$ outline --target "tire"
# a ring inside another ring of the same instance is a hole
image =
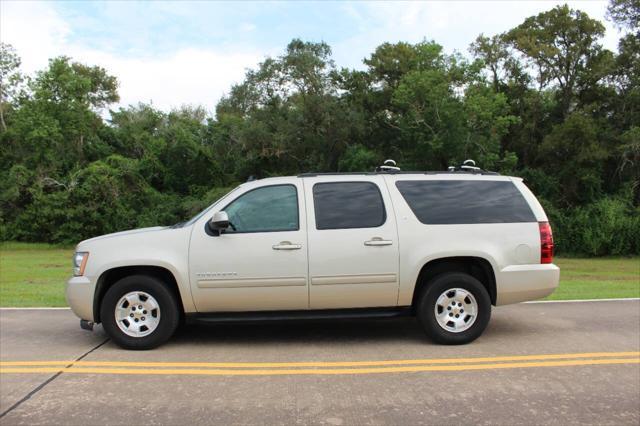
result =
[[[163,281],[153,277],[144,275],[133,275],[121,279],[108,289],[102,301],[100,313],[103,327],[106,332],[115,343],[124,349],[145,350],[154,348],[166,342],[174,333],[179,324],[180,314],[176,297]],[[140,311],[139,306],[145,308]]]
[[[491,314],[491,301],[487,289],[475,278],[465,273],[444,273],[434,278],[428,282],[418,300],[417,311],[417,317],[426,334],[435,342],[448,345],[456,345],[470,343],[480,336],[488,324]]]

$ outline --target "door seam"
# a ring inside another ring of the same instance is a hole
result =
[[[389,198],[396,228],[396,235],[398,252],[397,259],[398,275],[397,273],[398,281],[398,288],[396,302],[396,306],[398,306],[399,302],[401,283],[402,276],[401,271],[401,264],[400,260],[401,256],[401,243],[399,235],[399,227],[397,215],[395,207],[393,201],[393,197],[389,187],[388,180],[392,178],[389,176],[382,176]]]
[[[306,179],[302,177],[303,201],[305,222],[306,248],[307,283],[307,309],[311,309],[310,291],[311,287],[310,264],[310,252],[309,247],[310,243],[309,232],[309,218],[307,204],[307,196],[306,187],[305,183]]]

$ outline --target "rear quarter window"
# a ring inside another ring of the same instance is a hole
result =
[[[397,181],[396,186],[420,222],[427,224],[467,224],[536,222],[536,218],[528,204],[520,192],[511,181],[491,181],[441,180]]]

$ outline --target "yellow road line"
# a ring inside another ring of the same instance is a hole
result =
[[[61,371],[65,373],[86,374],[151,375],[194,375],[217,376],[223,375],[232,376],[296,375],[344,375],[413,372],[488,370],[545,367],[556,367],[623,364],[640,364],[640,358],[616,358],[612,359],[589,359],[531,362],[520,362],[487,364],[453,365],[406,366],[371,368],[306,369],[246,369],[242,370],[222,369],[157,369],[123,368],[81,368],[77,367],[65,368],[42,367],[38,368],[0,368],[0,374],[25,373],[56,373]]]
[[[213,368],[255,368],[320,367],[351,367],[403,365],[438,364],[472,363],[491,362],[522,361],[543,360],[597,358],[640,356],[640,352],[594,352],[587,353],[551,354],[464,358],[422,359],[364,361],[308,362],[242,362],[238,363],[222,362],[149,362],[105,361],[6,361],[0,362],[0,367],[11,366],[66,366],[71,365],[75,366],[112,367],[158,367]]]

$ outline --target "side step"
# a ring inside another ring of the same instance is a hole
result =
[[[315,320],[358,319],[389,318],[408,316],[412,315],[411,307],[402,307],[398,308],[369,308],[347,309],[311,310],[273,311],[243,312],[223,312],[186,314],[186,320],[190,323],[234,323],[278,321]]]

